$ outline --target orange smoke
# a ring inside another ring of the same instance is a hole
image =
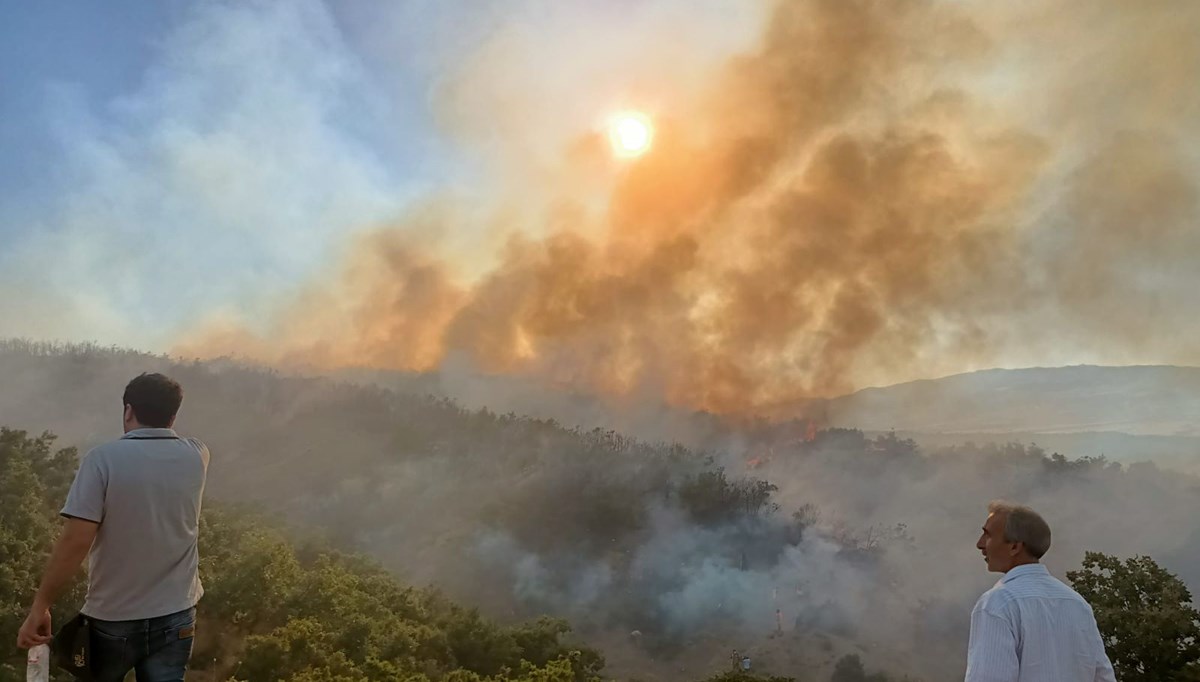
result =
[[[696,103],[655,117],[655,144],[643,155],[595,182],[596,162],[586,135],[567,145],[561,189],[537,187],[546,204],[522,207],[531,224],[510,234],[490,267],[478,277],[456,275],[453,256],[417,244],[413,224],[433,220],[450,231],[461,216],[453,205],[421,210],[358,241],[332,281],[317,281],[263,330],[252,334],[246,325],[206,328],[178,351],[196,355],[242,354],[271,362],[434,370],[450,356],[465,357],[486,373],[520,373],[550,384],[617,395],[649,389],[675,404],[727,414],[788,413],[803,398],[843,392],[864,380],[938,356],[971,357],[987,344],[978,317],[1004,308],[1027,286],[1013,264],[1021,254],[1016,215],[1050,150],[1047,143],[1001,119],[938,76],[941,65],[986,63],[989,48],[982,32],[947,3],[920,1],[813,0],[779,3],[756,51],[731,61]]]

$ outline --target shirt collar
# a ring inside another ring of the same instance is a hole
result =
[[[177,437],[176,432],[170,428],[140,428],[129,431],[122,436],[122,439],[168,438]]]
[[[1006,583],[1026,575],[1048,575],[1048,569],[1042,564],[1036,562],[1031,564],[1026,564],[1015,567],[1009,570],[1001,580],[1000,583]]]

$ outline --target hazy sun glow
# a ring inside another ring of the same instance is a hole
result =
[[[653,136],[653,130],[650,120],[643,113],[632,111],[627,111],[616,114],[611,118],[609,126],[609,134],[614,152],[617,156],[630,157],[639,156],[649,149]]]

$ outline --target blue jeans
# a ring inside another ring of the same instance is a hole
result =
[[[137,682],[183,682],[194,639],[196,616],[195,607],[173,614],[144,620],[122,621],[104,621],[91,619],[91,633],[92,674],[94,682],[121,682],[130,670],[135,671]]]

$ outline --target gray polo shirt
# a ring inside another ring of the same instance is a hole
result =
[[[147,428],[130,431],[119,440],[96,447],[84,456],[61,514],[100,523],[97,535],[89,555],[87,600],[81,612],[93,618],[110,621],[147,619],[167,615],[193,607],[204,593],[198,575],[198,522],[209,457],[208,448],[198,440],[179,438],[172,429]]]

